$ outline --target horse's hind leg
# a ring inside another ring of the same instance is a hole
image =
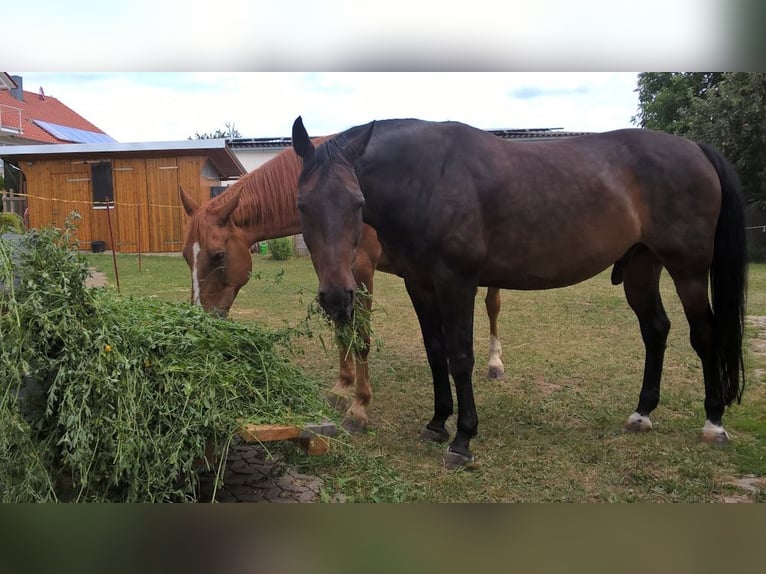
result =
[[[629,304],[637,316],[645,349],[645,360],[643,380],[637,408],[625,424],[626,430],[638,432],[650,430],[653,426],[649,416],[659,403],[661,379],[667,338],[670,328],[670,323],[661,300],[659,288],[659,280],[662,267],[655,255],[646,248],[633,254],[622,270],[625,294]]]
[[[498,325],[497,321],[501,306],[500,292],[498,288],[488,287],[486,295],[485,302],[490,328],[489,356],[487,377],[491,379],[502,379],[505,377],[504,372],[504,366],[501,359],[502,349],[498,334]]]
[[[708,297],[708,280],[707,271],[694,276],[673,277],[690,327],[690,343],[702,362],[705,391],[705,401],[706,421],[702,431],[702,441],[725,444],[729,439],[729,435],[722,425],[722,418],[725,408],[725,403],[717,384],[719,375],[716,364],[713,314]]]

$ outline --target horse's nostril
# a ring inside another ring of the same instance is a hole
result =
[[[326,311],[329,316],[335,320],[344,320],[350,317],[353,307],[354,289],[343,289],[341,290],[320,290],[318,293],[318,301],[321,307]]]

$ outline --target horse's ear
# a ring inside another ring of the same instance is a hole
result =
[[[302,158],[304,164],[309,163],[313,158],[315,150],[314,146],[310,139],[302,121],[302,117],[298,116],[294,122],[292,129],[292,144],[294,149],[298,156]]]
[[[179,189],[181,201],[187,215],[191,216],[199,209],[199,205],[184,191],[183,187],[179,185]]]
[[[243,187],[239,186],[238,188],[228,194],[229,196],[222,205],[216,210],[215,214],[218,220],[218,224],[223,225],[227,223],[227,222],[238,205]]]

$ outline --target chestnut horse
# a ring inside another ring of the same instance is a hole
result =
[[[297,182],[302,164],[292,149],[287,149],[233,184],[219,196],[200,206],[180,188],[182,205],[190,218],[182,251],[191,271],[192,286],[191,301],[208,311],[225,317],[240,289],[248,282],[252,268],[250,248],[255,242],[300,233],[300,220],[296,205]],[[372,397],[367,362],[370,333],[359,333],[365,343],[356,361],[346,348],[339,347],[339,376],[331,392],[332,400],[340,407],[350,398],[343,425],[352,432],[365,430],[367,423],[366,409]],[[363,225],[359,244],[352,266],[355,285],[364,285],[372,295],[375,269],[391,273],[374,229]],[[485,301],[490,325],[490,353],[487,377],[500,379],[504,376],[497,322],[501,302],[498,289],[488,289]]]
[[[663,266],[672,278],[689,324],[691,345],[701,359],[705,390],[703,440],[723,442],[729,439],[721,420],[726,406],[741,398],[744,382],[742,346],[747,264],[743,205],[738,178],[731,165],[714,148],[661,132],[631,129],[546,142],[522,143],[503,140],[458,122],[435,123],[416,120],[387,120],[354,127],[314,147],[299,116],[293,127],[293,147],[304,161],[297,192],[303,234],[319,279],[319,300],[328,313],[340,319],[350,314],[355,286],[349,262],[360,243],[364,223],[375,229],[393,270],[402,276],[420,323],[434,386],[434,414],[423,435],[435,441],[449,440],[445,422],[454,411],[449,376],[454,379],[458,408],[456,433],[443,458],[448,469],[471,463],[473,458],[469,445],[478,425],[472,386],[474,296],[479,285],[510,289],[533,290],[563,287],[586,280],[614,264],[612,283],[623,283],[627,301],[637,316],[646,352],[643,383],[636,409],[625,424],[629,430],[647,430],[653,426],[649,416],[658,404],[665,346],[670,324],[660,298],[659,279]]]

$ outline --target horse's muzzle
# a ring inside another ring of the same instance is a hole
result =
[[[353,314],[354,296],[354,290],[350,289],[334,289],[330,290],[320,290],[318,294],[318,299],[322,308],[333,321],[342,322],[349,320]]]

